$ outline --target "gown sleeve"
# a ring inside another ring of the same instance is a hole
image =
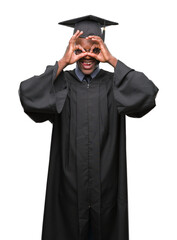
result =
[[[56,75],[58,68],[58,62],[53,66],[47,66],[45,72],[38,76],[34,76],[28,79],[21,82],[18,93],[19,93],[20,100],[25,113],[33,120],[36,122],[43,122],[47,120],[53,122],[54,115],[61,112],[67,95],[67,84],[64,78],[64,72],[62,71],[56,79]]]
[[[113,84],[114,100],[115,98],[117,108],[119,113],[121,114],[121,113],[125,114],[130,117],[140,118],[146,114],[152,109],[156,106],[155,99],[157,94],[159,90],[153,82],[146,77],[144,73],[136,71],[135,70],[130,68],[123,63],[119,60],[118,60],[114,73]]]

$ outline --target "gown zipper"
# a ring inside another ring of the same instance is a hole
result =
[[[90,197],[90,187],[89,182],[90,178],[89,173],[89,111],[88,107],[89,109],[88,103],[89,99],[88,101],[89,97],[88,92],[87,93],[87,113],[88,127],[88,208],[90,209],[91,208]],[[87,89],[89,89],[90,85],[89,81],[88,83],[87,81]]]
[[[88,128],[88,207],[90,210],[91,206],[90,199],[90,195],[89,180],[89,118],[88,103],[88,91],[87,93],[87,114]],[[90,83],[85,81],[83,82],[86,83],[87,87],[88,90],[90,87]]]

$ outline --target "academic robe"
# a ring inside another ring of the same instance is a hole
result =
[[[97,240],[128,240],[129,236],[128,225],[128,198],[127,183],[126,148],[126,115],[131,117],[140,118],[146,114],[156,106],[155,100],[158,90],[154,83],[150,80],[141,72],[136,71],[119,60],[113,73],[101,69],[97,76],[91,80],[89,85],[85,82],[81,82],[77,77],[74,70],[70,71],[62,71],[56,79],[58,66],[57,61],[54,66],[48,66],[43,74],[31,78],[21,82],[19,90],[20,100],[26,114],[36,122],[43,122],[48,120],[53,124],[50,155],[42,230],[42,240],[88,240],[88,227],[90,221],[92,233],[92,239]]]

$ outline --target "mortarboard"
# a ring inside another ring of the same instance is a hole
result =
[[[78,30],[83,31],[83,34],[79,37],[84,38],[85,38],[89,36],[89,35],[93,35],[100,36],[103,40],[104,42],[105,34],[105,27],[113,25],[118,25],[118,23],[101,18],[92,15],[88,15],[83,17],[82,17],[60,22],[58,24],[74,28],[74,33]],[[102,26],[103,28],[103,33],[101,30]]]

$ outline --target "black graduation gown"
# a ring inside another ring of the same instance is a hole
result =
[[[21,82],[19,90],[20,100],[25,112],[36,122],[43,122],[47,120],[51,121],[53,125],[48,175],[42,234],[42,240],[84,240],[88,239],[88,226],[90,220],[93,240],[128,240],[129,235],[128,230],[128,205],[127,182],[126,151],[126,142],[125,115],[138,118],[143,116],[156,106],[155,101],[158,89],[152,81],[148,79],[145,75],[130,68],[119,60],[113,73],[101,70],[88,86],[86,82],[81,82],[76,76],[74,70],[70,71],[63,71],[54,81],[58,67],[57,61],[54,66],[48,66],[43,74]]]

